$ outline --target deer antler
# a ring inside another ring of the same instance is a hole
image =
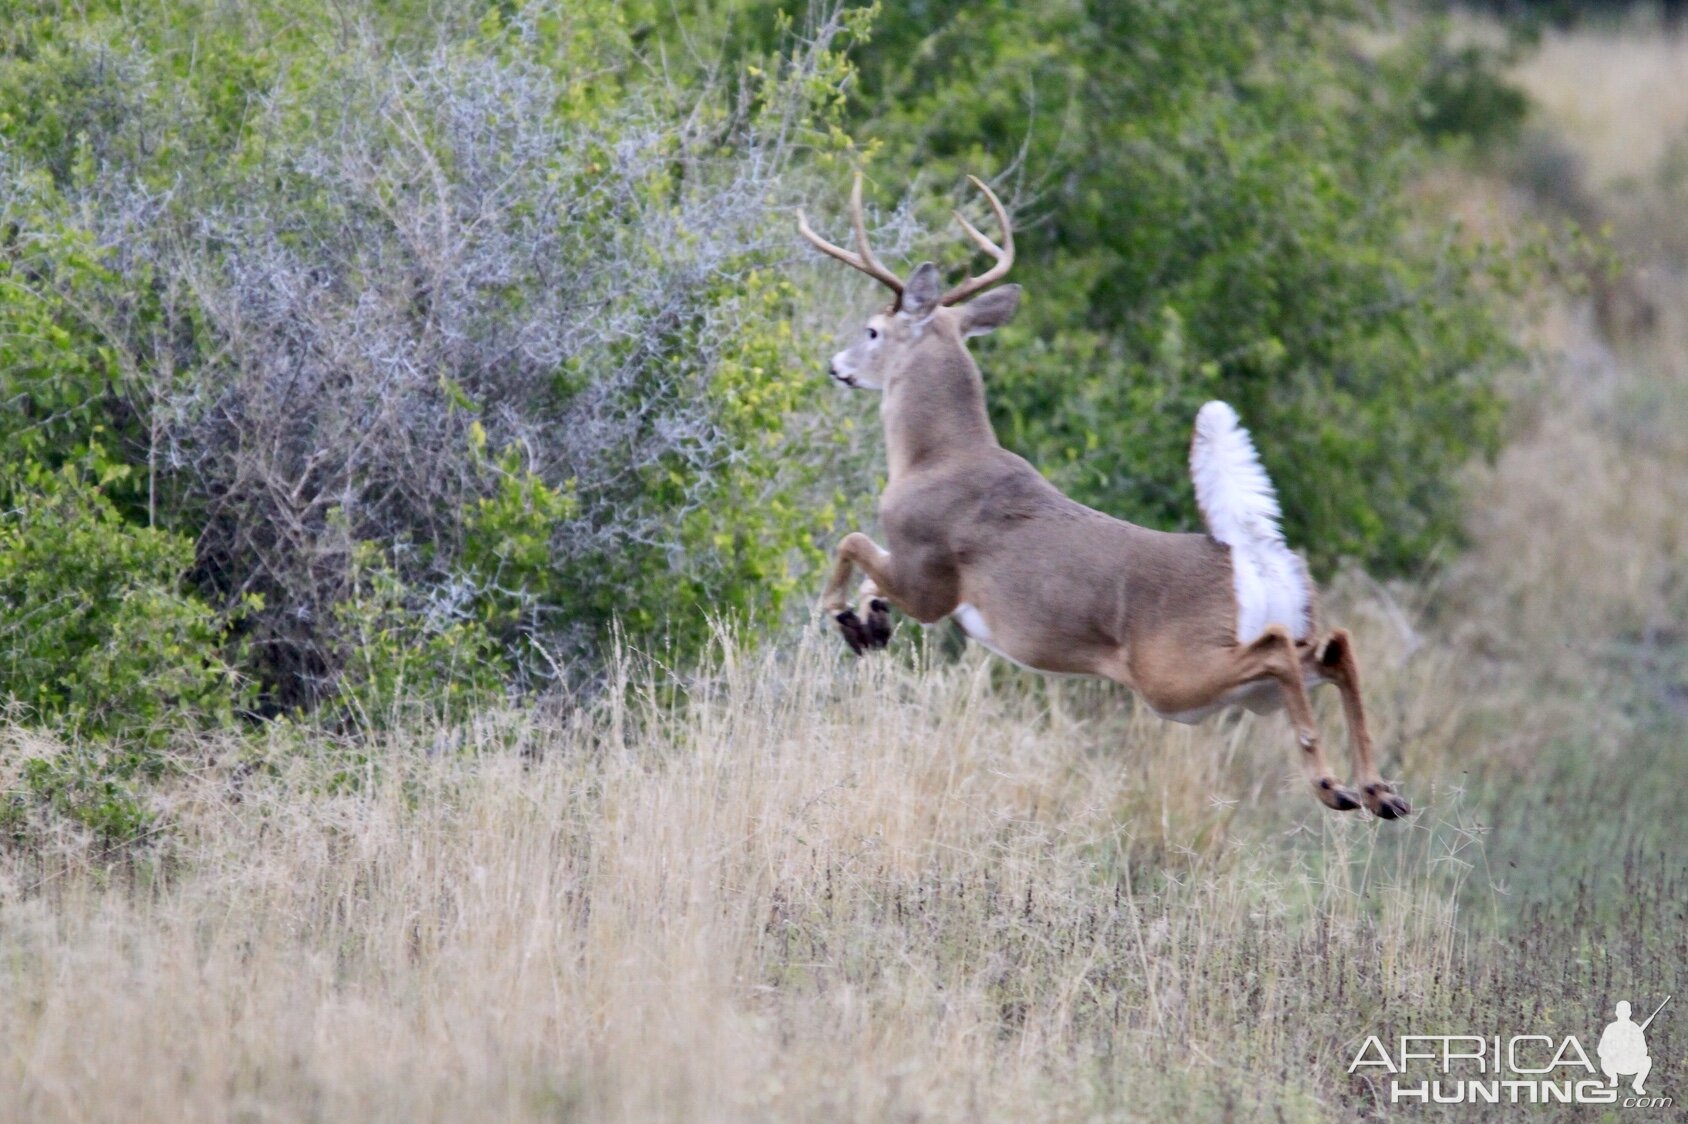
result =
[[[1014,260],[1014,248],[1012,227],[1004,207],[991,189],[977,177],[969,175],[968,180],[982,192],[988,201],[1003,232],[1003,245],[999,246],[970,223],[959,211],[955,211],[955,218],[978,246],[996,259],[995,264],[982,275],[970,278],[952,289],[942,297],[940,303],[945,306],[957,304],[999,281],[1009,272]]]
[[[868,244],[862,210],[862,171],[856,170],[851,196],[852,221],[858,252],[852,253],[821,238],[809,225],[803,211],[798,209],[798,225],[800,233],[819,250],[878,280],[893,292],[900,302],[903,291],[903,282],[874,256]]]

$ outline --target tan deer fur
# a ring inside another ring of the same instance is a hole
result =
[[[879,390],[890,474],[879,507],[888,550],[858,531],[843,538],[821,601],[855,651],[884,646],[891,632],[886,602],[924,624],[953,616],[975,641],[1028,669],[1106,677],[1130,687],[1159,715],[1190,723],[1228,705],[1288,710],[1304,772],[1320,802],[1339,811],[1364,805],[1380,818],[1395,819],[1411,810],[1376,771],[1352,645],[1344,629],[1320,632],[1316,592],[1276,529],[1276,498],[1230,408],[1211,403],[1199,417],[1193,464],[1211,476],[1204,508],[1211,529],[1226,526],[1229,545],[1212,534],[1166,533],[1119,520],[1067,498],[1025,460],[1000,446],[987,416],[982,376],[964,341],[1009,321],[1018,305],[1019,286],[1003,286],[977,296],[1013,263],[1012,231],[997,198],[977,179],[1004,229],[1001,248],[964,222],[971,239],[998,259],[991,271],[942,294],[938,269],[926,262],[901,282],[869,250],[861,216],[859,175],[851,199],[858,250],[853,254],[822,240],[800,215],[801,233],[823,251],[877,278],[897,296],[891,307],[870,317],[857,339],[831,361],[830,374],[848,386]],[[1339,689],[1351,738],[1358,791],[1338,782],[1326,760],[1306,691],[1321,682]],[[846,592],[856,570],[863,571],[860,615],[849,607]],[[1254,622],[1256,635],[1239,636],[1244,615]],[[1239,512],[1207,510],[1230,502]],[[1203,442],[1231,443],[1214,453]]]

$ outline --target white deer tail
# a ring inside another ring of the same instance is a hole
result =
[[[1237,642],[1245,644],[1259,637],[1269,624],[1281,624],[1299,641],[1310,629],[1310,588],[1304,564],[1286,545],[1279,523],[1281,512],[1273,486],[1261,464],[1249,433],[1242,426],[1235,411],[1223,401],[1210,401],[1198,411],[1190,455],[1191,471],[1197,499],[1212,538],[1230,547],[1238,613]]]

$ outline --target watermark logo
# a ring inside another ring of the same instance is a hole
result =
[[[1491,1035],[1402,1035],[1392,1046],[1373,1034],[1366,1038],[1348,1068],[1349,1074],[1382,1079],[1387,1076],[1390,1103],[1483,1104],[1597,1104],[1644,1108],[1670,1108],[1674,1099],[1644,1085],[1654,1068],[1644,1034],[1672,997],[1667,996],[1644,1022],[1632,1021],[1629,1001],[1615,1004],[1615,1018],[1603,1029],[1594,1053],[1598,1068],[1575,1034],[1557,1038],[1543,1034]],[[1627,1079],[1628,1089],[1620,1087],[1620,1079]]]
[[[1657,1015],[1658,1010],[1643,1023],[1638,1025],[1630,1019],[1631,1007],[1629,1001],[1620,1001],[1615,1008],[1616,1019],[1604,1029],[1597,1048],[1601,1069],[1609,1077],[1611,1085],[1616,1086],[1620,1076],[1633,1075],[1633,1091],[1639,1095],[1645,1094],[1644,1081],[1651,1070],[1651,1062],[1644,1035],[1645,1029]]]

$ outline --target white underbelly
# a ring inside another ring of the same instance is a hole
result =
[[[982,613],[970,603],[961,602],[951,615],[970,638],[983,645],[990,647],[992,639],[990,629]]]
[[[998,647],[994,642],[991,630],[983,614],[971,603],[961,602],[951,615],[961,627],[968,637],[994,654],[1024,667],[1028,667]]]

